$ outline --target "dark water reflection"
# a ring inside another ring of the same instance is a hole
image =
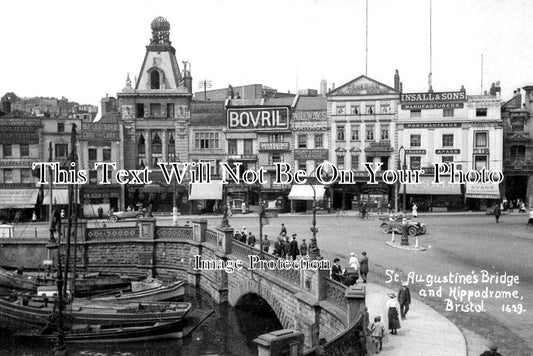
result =
[[[251,307],[255,305],[264,306],[264,303],[256,303],[256,299],[247,299],[242,308],[233,308],[226,305],[217,306],[207,294],[197,289],[187,287],[185,301],[193,303],[193,309],[213,309],[214,313],[206,320],[188,337],[180,340],[164,340],[141,343],[106,345],[73,345],[69,347],[69,355],[98,356],[162,356],[171,355],[175,356],[198,355],[233,355],[237,356],[256,355],[258,351],[256,345],[253,341],[258,335],[282,328],[272,311],[265,308],[258,311]],[[21,344],[8,332],[0,329],[0,355],[27,356],[43,356],[51,354],[51,347],[46,345],[29,343]]]

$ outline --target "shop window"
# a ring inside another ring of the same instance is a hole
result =
[[[366,128],[366,140],[369,141],[374,141],[374,126],[372,125],[367,125]]]
[[[57,132],[65,132],[65,124],[63,123],[57,123]]]
[[[303,134],[299,134],[301,135],[298,135],[298,148],[307,148],[307,135]]]
[[[358,106],[351,106],[351,114],[354,115],[358,115],[360,112],[360,107]]]
[[[443,111],[443,117],[453,117],[454,115],[454,109],[452,108],[444,108]]]
[[[3,182],[6,183],[13,183],[13,170],[11,169],[4,169],[3,172]]]
[[[31,183],[31,175],[32,177],[31,169],[22,169],[20,170],[21,174],[21,183]]]
[[[421,116],[421,110],[411,110],[410,113],[410,117],[413,118],[420,118]]]
[[[485,156],[475,156],[474,159],[474,169],[479,171],[480,170],[483,168],[489,169],[488,168],[488,163],[487,156],[483,155]]]
[[[351,155],[351,169],[355,171],[358,170],[359,166],[359,156],[357,155]]]
[[[513,146],[510,148],[510,152],[511,160],[514,161],[518,160],[522,161],[525,160],[525,154],[526,150],[525,146]]]
[[[68,155],[68,144],[55,144],[55,158],[66,158]]]
[[[88,158],[90,162],[93,161],[97,161],[97,149],[95,148],[89,148],[88,151]]]
[[[322,148],[323,146],[323,134],[315,134],[315,148]]]
[[[345,156],[342,154],[337,154],[337,163],[336,167],[339,169],[344,169],[345,161]]]
[[[419,134],[414,134],[410,135],[410,147],[421,147],[421,135]]]
[[[487,147],[487,132],[476,132],[475,135],[475,147]]]
[[[21,144],[20,147],[20,156],[23,157],[29,157],[30,155],[29,148],[29,144]]]
[[[166,117],[169,118],[174,118],[175,114],[175,105],[172,103],[167,103],[166,108]]]
[[[228,142],[228,154],[231,155],[237,155],[237,140],[235,139],[229,139]]]
[[[476,117],[486,117],[487,115],[487,108],[477,108],[476,111]]]
[[[410,169],[412,170],[416,170],[420,169],[421,165],[421,157],[419,156],[410,156]]]
[[[245,139],[244,142],[244,153],[245,155],[249,155],[253,154],[253,140],[251,139]]]
[[[381,140],[389,140],[389,126],[382,126],[381,129]]]
[[[144,104],[140,103],[139,103],[137,104],[136,105],[136,118],[143,118],[144,116]]]
[[[151,89],[160,89],[160,75],[158,71],[157,70],[153,70],[150,74],[150,77]]]
[[[345,127],[343,126],[337,126],[337,132],[336,130],[337,136],[336,135],[337,141],[345,141]]]
[[[442,147],[453,147],[454,145],[454,135],[452,134],[443,134],[442,137]]]
[[[351,133],[351,141],[359,141],[360,139],[360,127],[358,126],[356,126],[352,128]]]
[[[12,145],[10,144],[4,144],[3,147],[3,157],[12,157]]]
[[[110,162],[111,160],[111,149],[109,148],[103,148],[102,152],[103,154],[103,161],[106,162]]]

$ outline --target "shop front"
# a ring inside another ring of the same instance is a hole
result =
[[[0,220],[7,221],[29,220],[32,216],[33,212],[35,209],[39,193],[39,190],[34,188],[30,189],[0,189]]]
[[[491,209],[496,204],[501,204],[501,197],[499,188],[499,184],[491,183],[466,183],[466,193],[465,191],[466,204],[469,210],[484,210]]]
[[[121,185],[101,186],[93,186],[90,185],[82,187],[81,194],[83,205],[83,217],[99,217],[100,208],[104,216],[108,216],[111,208],[115,212],[120,210],[119,204],[121,191]]]
[[[316,202],[317,212],[327,212],[329,204],[328,201],[328,194],[326,194],[326,187],[323,185],[315,185],[305,184],[303,185],[293,184],[289,193],[288,198],[291,202],[291,212],[303,212],[312,211],[314,201]]]
[[[432,212],[443,211],[456,211],[464,209],[464,202],[461,184],[451,184],[446,180],[442,180],[439,184],[433,183],[433,176],[422,176],[419,184],[411,184],[399,185],[398,197],[399,207],[402,207],[404,187],[406,195],[406,209],[409,210],[415,202],[419,211],[428,211]]]

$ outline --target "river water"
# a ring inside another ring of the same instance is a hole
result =
[[[237,356],[256,355],[258,350],[253,340],[259,335],[283,328],[271,310],[262,301],[248,298],[245,307],[233,308],[226,305],[218,305],[203,291],[188,286],[186,290],[185,301],[193,304],[193,309],[211,309],[215,312],[201,324],[187,337],[179,340],[164,340],[141,343],[106,345],[69,345],[69,355],[74,356],[163,356],[170,355],[174,356],[219,355],[233,355]],[[0,356],[47,356],[51,354],[51,347],[47,345],[27,343],[23,344],[7,331],[0,329]]]

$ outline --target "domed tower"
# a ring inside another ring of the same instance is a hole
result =
[[[152,34],[151,44],[165,44],[172,45],[169,39],[170,31],[170,25],[168,21],[164,18],[160,16],[154,19],[151,24]]]

